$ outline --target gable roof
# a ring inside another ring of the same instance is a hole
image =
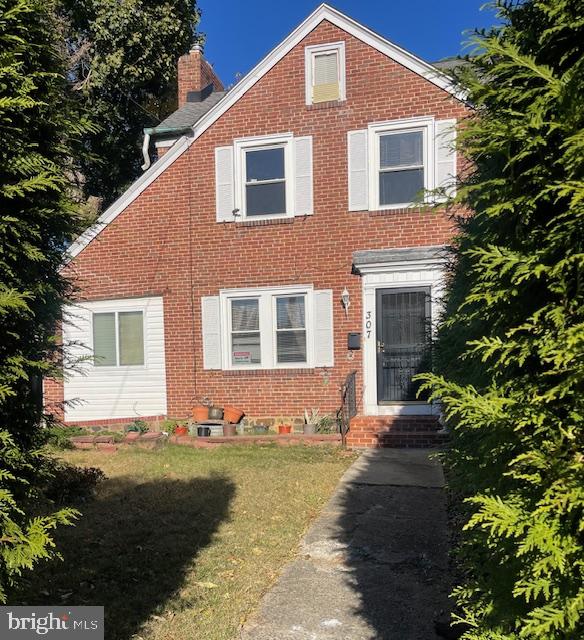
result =
[[[204,112],[192,125],[192,133],[190,137],[183,137],[176,141],[165,155],[153,165],[115,202],[101,215],[96,224],[81,235],[68,249],[71,259],[77,255],[150,184],[185,151],[217,120],[289,52],[324,20],[329,22],[372,47],[460,100],[465,101],[467,97],[466,93],[452,78],[435,67],[395,44],[332,7],[323,3],[266,56],[212,107]],[[180,109],[172,116],[178,116]]]

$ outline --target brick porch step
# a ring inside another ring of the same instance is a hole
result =
[[[433,416],[357,416],[351,420],[350,427],[347,437],[347,445],[351,448],[381,448],[385,447],[406,448],[431,448],[444,446],[448,439],[447,434],[443,432],[437,418]]]

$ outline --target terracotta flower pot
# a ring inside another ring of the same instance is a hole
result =
[[[223,416],[225,421],[229,423],[235,424],[239,422],[245,413],[239,409],[235,407],[229,406],[225,406],[223,412]]]
[[[288,424],[284,425],[284,424],[278,426],[278,430],[279,434],[290,434],[292,429],[291,425]]]
[[[209,407],[204,405],[196,405],[192,410],[192,415],[193,419],[197,422],[201,422],[205,421],[209,419]]]
[[[175,429],[174,431],[174,435],[179,436],[183,436],[188,435],[188,429],[187,427],[182,425],[178,425]]]
[[[229,437],[235,436],[237,435],[236,426],[235,424],[224,424],[223,427],[223,435]]]

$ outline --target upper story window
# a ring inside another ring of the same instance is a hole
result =
[[[345,53],[344,42],[305,47],[305,56],[306,96],[306,105],[315,104],[324,102],[345,100]]]
[[[422,130],[398,130],[379,134],[379,206],[394,206],[413,202],[422,195],[425,185],[424,146],[424,136]]]
[[[287,211],[286,194],[285,145],[277,145],[258,148],[250,148],[244,149],[245,159],[245,208],[247,216],[280,215],[285,215]]]
[[[125,311],[119,312],[93,313],[93,342],[94,366],[129,366],[144,365],[144,342],[143,311]]]
[[[369,125],[368,135],[369,139],[369,193],[371,209],[385,209],[409,207],[418,202],[423,202],[427,199],[426,191],[434,188],[434,118],[416,118],[416,119],[397,121]]]
[[[286,217],[294,214],[294,154],[292,134],[279,134],[272,136],[265,136],[237,139],[234,144],[235,158],[235,167],[236,205],[241,219],[258,219]]]

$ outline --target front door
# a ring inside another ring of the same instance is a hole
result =
[[[385,404],[418,400],[416,394],[419,386],[411,381],[415,374],[428,369],[429,365],[430,311],[430,288],[401,288],[399,289],[378,289],[376,293],[377,359],[377,394],[378,404]]]

